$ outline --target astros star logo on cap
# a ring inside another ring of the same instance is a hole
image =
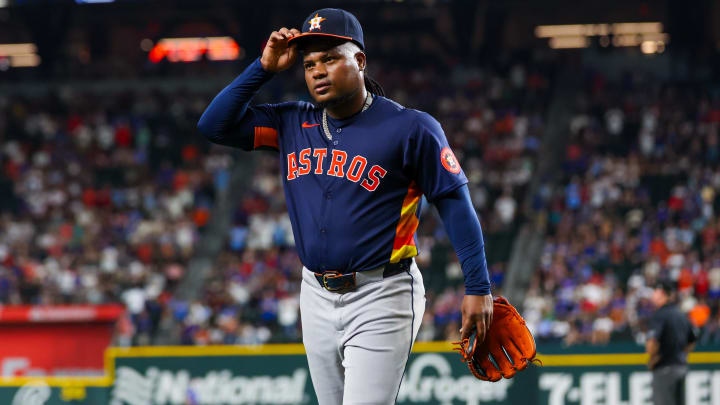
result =
[[[320,23],[326,19],[322,17],[321,18],[317,12],[314,18],[313,18],[309,21],[311,25],[309,31],[313,31],[311,30],[316,29],[320,30],[321,28]]]
[[[313,38],[322,38],[333,37],[348,41],[352,41],[358,45],[361,49],[364,49],[363,33],[359,22],[355,16],[345,10],[333,8],[323,8],[312,12],[303,20],[301,34],[294,36],[288,40],[288,45],[304,43]]]

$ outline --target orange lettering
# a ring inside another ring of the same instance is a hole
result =
[[[337,149],[332,151],[332,158],[330,167],[327,174],[332,176],[339,177],[344,177],[343,167],[346,161],[347,157],[347,153],[345,151],[337,150]]]
[[[378,165],[374,165],[370,170],[368,174],[368,178],[373,181],[371,182],[366,179],[361,183],[362,187],[371,192],[376,190],[380,183],[380,179],[384,177],[387,173],[387,171]]]
[[[287,180],[294,180],[297,176],[297,174],[298,170],[296,157],[294,152],[289,154],[288,155],[288,171]]]
[[[348,169],[347,177],[349,181],[358,182],[362,175],[366,167],[367,163],[367,159],[359,155],[354,157]]]
[[[299,164],[301,165],[298,171],[298,176],[307,175],[311,170],[311,163],[309,157],[310,151],[310,147],[305,149],[301,150],[298,156]]]
[[[324,159],[327,154],[327,149],[325,148],[318,148],[313,151],[313,156],[317,158],[316,163],[316,168],[314,172],[314,174],[323,174],[323,163]]]

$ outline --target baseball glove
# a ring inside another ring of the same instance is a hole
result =
[[[477,332],[473,331],[470,337],[454,344],[460,346],[454,349],[461,354],[463,362],[467,363],[468,367],[474,376],[480,380],[496,382],[502,378],[512,378],[517,372],[525,369],[529,363],[539,361],[535,359],[536,349],[534,339],[527,327],[524,320],[513,306],[503,297],[495,297],[493,308],[493,319],[484,341],[477,343]]]

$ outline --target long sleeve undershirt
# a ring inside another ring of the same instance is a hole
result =
[[[244,139],[233,139],[228,132],[243,121],[250,122],[252,117],[248,117],[252,111],[247,107],[250,101],[264,83],[270,80],[275,74],[263,70],[259,57],[216,96],[203,113],[197,125],[198,130],[210,141],[224,145],[240,147],[246,150],[252,150],[251,145],[244,145]]]
[[[471,201],[468,186],[464,185],[434,201],[444,225],[449,238],[455,250],[462,268],[465,281],[466,295],[485,295],[490,294],[490,285],[484,248],[484,242],[481,227]]]

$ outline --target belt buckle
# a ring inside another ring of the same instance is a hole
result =
[[[343,293],[351,290],[353,286],[346,285],[339,287],[333,287],[329,286],[327,282],[328,278],[334,279],[335,278],[339,278],[345,276],[344,274],[337,272],[327,272],[322,275],[323,287],[327,290],[331,292]]]

